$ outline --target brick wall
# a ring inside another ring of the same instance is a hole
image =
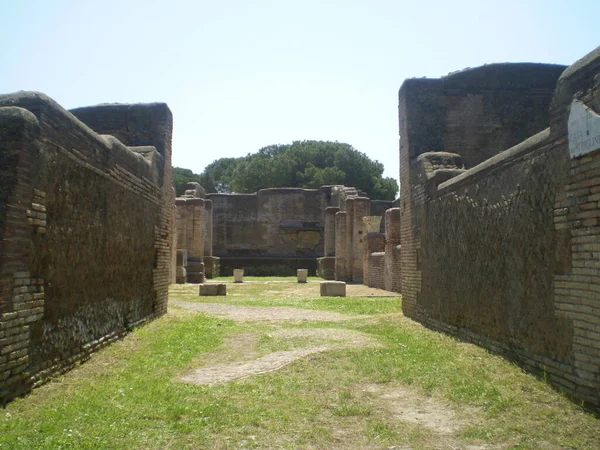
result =
[[[595,407],[600,406],[600,295],[598,221],[600,209],[596,194],[600,192],[600,150],[573,159],[569,156],[567,122],[573,100],[577,99],[593,110],[599,111],[600,48],[566,70],[558,81],[547,117],[549,128],[466,171],[460,167],[461,157],[472,158],[478,151],[451,148],[455,156],[422,126],[424,121],[433,127],[445,126],[445,111],[434,110],[431,116],[426,115],[442,87],[417,80],[408,80],[400,90],[401,229],[402,249],[401,256],[403,307],[405,314],[433,327],[487,347],[516,361],[528,370],[542,375],[557,387]],[[517,128],[517,134],[539,126],[538,118],[516,127],[513,120],[507,116],[503,126]],[[444,159],[446,166],[438,175],[432,160]],[[469,140],[470,131],[454,129],[454,135],[462,133]],[[513,130],[497,131],[506,136],[513,136]],[[526,98],[531,86],[526,83],[524,93]],[[448,182],[442,177],[449,174],[453,177]],[[425,154],[433,150],[447,153]]]
[[[165,104],[137,105],[138,117],[151,116],[155,118],[153,135],[162,137],[161,153],[140,138],[139,147],[132,150],[111,136],[100,136],[43,94],[22,92],[0,97],[0,152],[2,185],[0,197],[0,230],[2,249],[0,263],[0,402],[5,402],[45,380],[49,375],[62,371],[87,358],[92,351],[116,339],[132,327],[166,312],[171,256],[172,198],[170,168],[172,116]]]
[[[261,190],[256,194],[209,194],[208,198],[213,202],[213,254],[220,258],[221,266],[226,273],[234,261],[243,260],[246,267],[257,266],[271,266],[275,268],[281,265],[282,259],[290,258],[290,267],[296,267],[295,261],[314,259],[310,264],[312,274],[316,269],[316,258],[324,255],[324,226],[325,212],[330,196],[329,189],[274,188]]]

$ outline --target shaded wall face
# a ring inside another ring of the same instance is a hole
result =
[[[401,222],[403,311],[408,315],[438,329],[455,334],[509,356],[529,370],[544,374],[551,383],[578,398],[599,407],[600,337],[591,330],[600,325],[596,248],[600,248],[598,228],[600,183],[597,170],[600,165],[600,147],[581,157],[570,157],[568,148],[571,138],[567,124],[572,102],[575,98],[592,109],[600,110],[599,84],[600,54],[598,50],[583,61],[568,69],[559,81],[550,110],[547,130],[454,179],[440,185],[428,184],[427,168],[413,156],[422,153],[421,144],[432,138],[418,133],[422,131],[416,123],[422,110],[423,85],[414,80],[406,83],[400,93]]]
[[[0,361],[0,402],[26,391],[44,370],[51,374],[67,365],[85,358],[87,354],[115,339],[134,325],[166,312],[171,256],[170,219],[174,210],[167,200],[172,196],[163,188],[161,177],[165,172],[164,160],[154,149],[147,149],[147,159],[131,151],[116,140],[100,139],[49,98],[36,93],[21,93],[0,98],[0,121],[5,122],[5,110],[26,110],[18,108],[1,108],[2,104],[19,105],[36,113],[18,134],[19,145],[8,145],[5,139],[0,140],[0,154],[8,155],[17,175],[6,203],[0,204],[0,209],[13,211],[11,221],[0,225],[1,236],[18,236],[20,241],[11,240],[13,248],[9,249],[3,243],[0,257],[0,329],[9,331],[18,338],[6,361]],[[18,252],[18,258],[1,256]],[[30,371],[30,377],[21,376]]]
[[[411,141],[411,158],[428,151],[444,151],[461,155],[467,168],[472,167],[502,151],[513,146],[546,128],[549,122],[549,107],[557,80],[566,66],[538,64],[494,64],[464,71],[440,79],[428,80],[406,80],[409,87],[409,100],[413,119],[409,119],[408,130]]]
[[[324,249],[323,221],[324,215],[323,204],[319,190],[287,189],[265,189],[256,194],[239,195],[210,194],[210,198],[213,202],[213,255],[221,257],[304,257],[315,258],[323,255]]]

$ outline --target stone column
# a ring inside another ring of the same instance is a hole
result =
[[[344,211],[340,211],[335,214],[335,280],[342,281],[346,281],[347,277],[346,266],[346,219],[347,213]]]
[[[368,232],[364,238],[363,271],[363,283],[370,287],[384,288],[376,283],[377,278],[383,280],[383,274],[373,274],[373,262],[371,257],[373,253],[379,252],[383,252],[385,248],[385,237],[383,233],[377,232]]]
[[[385,211],[385,234],[386,238],[385,259],[384,281],[385,289],[389,291],[397,292],[401,292],[401,249],[400,208],[391,208]]]
[[[339,211],[339,207],[325,207],[324,228],[324,256],[317,259],[317,275],[327,280],[331,280],[335,279],[335,259],[336,235],[335,214]]]
[[[324,256],[327,257],[331,257],[335,256],[335,234],[335,214],[339,211],[339,207],[332,206],[325,209],[324,239],[325,243]]]
[[[212,200],[205,199],[204,224],[204,272],[206,278],[212,278],[219,275],[215,270],[215,262],[213,256],[213,248],[212,244],[213,236],[213,207]]]
[[[352,250],[353,254],[351,268],[352,266],[352,281],[355,283],[363,283],[363,262],[364,244],[366,240],[367,226],[363,218],[370,215],[370,199],[366,197],[355,197],[353,200],[353,210],[352,221],[353,225],[352,234]]]
[[[353,231],[354,225],[353,221],[354,217],[354,202],[355,196],[350,198],[346,198],[345,202],[346,218],[345,235],[344,239],[345,245],[345,279],[339,281],[344,281],[351,282],[353,278],[352,279],[353,258],[354,254],[353,247]]]
[[[176,268],[175,279],[176,283],[182,284],[187,281],[187,213],[186,198],[177,198],[175,202],[176,208],[176,240],[177,244],[176,251]]]
[[[204,252],[204,220],[205,200],[201,198],[186,198],[187,220],[187,224],[188,228],[187,233],[187,247],[188,253],[187,276],[188,283],[200,283],[204,282],[204,266],[203,262]]]

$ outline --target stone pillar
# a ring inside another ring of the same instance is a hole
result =
[[[363,259],[364,247],[367,231],[367,225],[363,219],[363,218],[370,215],[370,199],[366,197],[355,197],[353,200],[353,214],[352,221],[353,225],[352,234],[352,250],[353,254],[352,259],[352,281],[355,283],[363,283]]]
[[[354,254],[353,247],[353,237],[354,201],[355,197],[345,199],[346,221],[344,242],[345,244],[345,279],[339,281],[343,281],[352,282],[352,276],[353,258]]]
[[[176,226],[177,243],[176,252],[176,260],[175,283],[182,284],[187,281],[187,247],[186,249],[187,241],[187,212],[186,199],[182,198],[177,198],[175,202],[176,210],[176,218],[175,222]]]
[[[363,258],[363,283],[368,286],[371,287],[383,288],[383,286],[376,285],[374,281],[377,278],[383,279],[383,274],[379,274],[375,277],[370,277],[373,265],[372,266],[371,255],[376,252],[383,252],[385,248],[385,237],[383,233],[377,232],[368,232],[365,238]]]
[[[335,214],[335,229],[336,227],[335,236],[335,280],[344,281],[347,279],[346,262],[346,219],[347,213],[344,211],[340,211]]]
[[[325,249],[324,250],[324,257],[331,257],[335,256],[335,245],[336,247],[335,238],[335,214],[339,211],[339,207],[332,206],[325,209],[324,240]]]
[[[188,283],[200,283],[204,282],[204,266],[203,262],[204,254],[204,219],[205,201],[201,198],[186,198],[187,220],[187,249],[188,253],[187,276]]]
[[[384,280],[385,290],[396,292],[401,292],[401,249],[400,208],[391,208],[385,211],[385,235],[386,239]]]
[[[171,284],[176,283],[177,263],[177,233],[176,228],[177,218],[176,220],[177,213],[177,209],[175,203],[175,196],[173,191],[173,199],[170,222],[171,226],[170,229],[170,239],[171,261],[170,273],[169,275]]]
[[[215,259],[213,256],[213,207],[212,200],[205,199],[204,242],[204,273],[206,278],[212,278],[218,276],[218,264],[215,264]]]

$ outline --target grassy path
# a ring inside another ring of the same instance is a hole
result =
[[[358,292],[364,297],[325,299],[316,296],[317,284],[298,285],[290,280],[257,281],[240,285],[228,285],[228,297],[197,297],[197,286],[173,286],[169,313],[94,356],[89,362],[0,410],[0,449],[121,449],[206,449],[268,448],[347,449],[415,449],[600,448],[600,419],[586,413],[540,381],[507,362],[479,348],[423,328],[402,316],[399,297],[377,297],[373,291]]]

